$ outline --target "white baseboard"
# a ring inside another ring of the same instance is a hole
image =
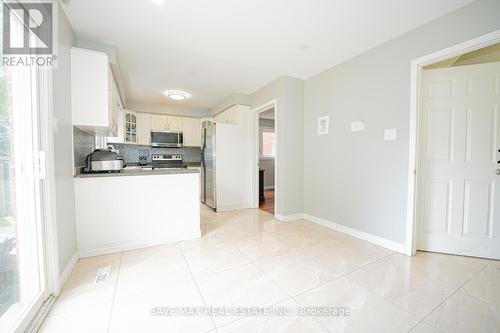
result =
[[[298,214],[281,215],[283,214],[275,214],[275,218],[282,222],[289,222],[304,218],[304,214],[300,213],[296,213]]]
[[[330,221],[317,217],[307,214],[302,214],[303,218],[310,221],[340,232],[344,233],[357,238],[380,246],[399,253],[405,254],[405,245],[400,243],[395,242],[360,230],[352,228]]]
[[[247,209],[252,207],[248,204],[235,204],[233,205],[227,205],[217,206],[217,212],[226,212],[238,210]]]
[[[60,279],[59,284],[60,288],[62,289],[65,283],[77,264],[79,257],[79,252],[77,251],[71,258],[63,271],[60,275]]]
[[[155,240],[147,241],[137,241],[119,242],[97,246],[82,248],[79,249],[80,257],[81,258],[91,257],[96,256],[137,249],[154,246],[162,245],[170,243],[199,238],[201,237],[201,231],[192,233],[166,239]]]

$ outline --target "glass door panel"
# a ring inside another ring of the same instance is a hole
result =
[[[0,332],[9,332],[20,327],[25,327],[46,298],[47,294],[44,269],[42,240],[43,236],[38,155],[39,147],[37,109],[37,69],[18,66],[16,67],[0,67]],[[23,29],[13,29],[21,33]]]

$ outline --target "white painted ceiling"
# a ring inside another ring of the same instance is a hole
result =
[[[232,93],[249,94],[281,75],[288,75],[305,79],[380,44],[473,1],[471,0],[246,0],[165,0],[163,5],[156,4],[151,0],[69,0],[63,7],[78,38],[109,44],[116,46],[123,80],[127,103],[140,104],[163,104],[202,108],[210,108]],[[161,92],[170,89],[184,90],[193,95],[188,100],[174,103],[166,98]]]

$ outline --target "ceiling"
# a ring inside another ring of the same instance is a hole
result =
[[[231,93],[249,94],[283,74],[305,79],[380,44],[473,1],[471,0],[274,0],[248,0],[244,1],[226,0],[209,1],[203,0],[166,0],[160,5],[150,0],[69,0],[63,7],[78,38],[116,46],[127,103],[140,104],[169,105],[205,109],[211,108]],[[189,99],[179,102],[170,101],[161,93],[168,89],[183,90],[191,94]]]

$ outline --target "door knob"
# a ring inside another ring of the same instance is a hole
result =
[[[496,169],[496,172],[495,170],[496,175],[500,175],[500,169]]]

